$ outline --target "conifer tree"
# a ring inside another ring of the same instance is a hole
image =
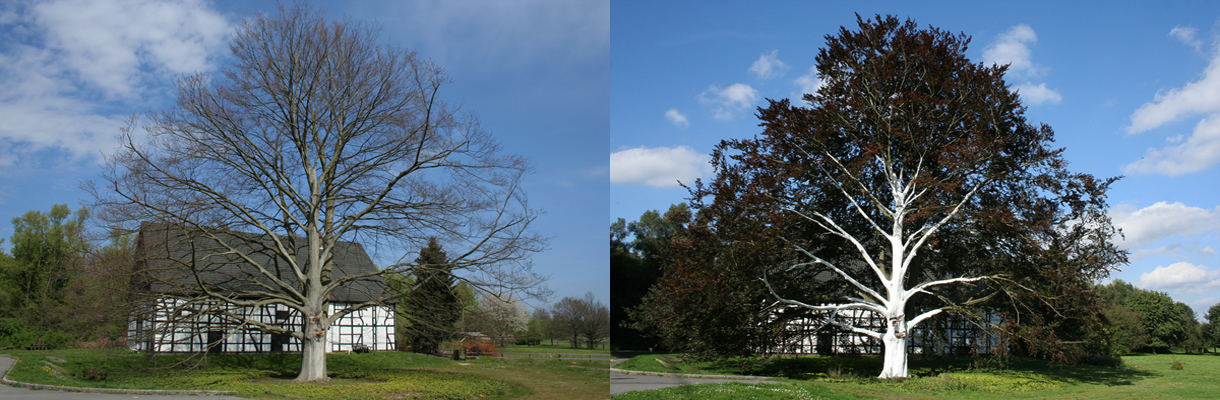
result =
[[[462,310],[462,304],[455,292],[455,285],[447,255],[435,238],[430,238],[428,246],[421,249],[413,276],[416,287],[405,300],[405,310],[410,316],[406,336],[410,337],[410,345],[413,350],[420,353],[435,353],[439,348],[440,343],[451,338],[456,334]]]

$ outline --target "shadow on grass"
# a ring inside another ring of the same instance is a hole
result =
[[[867,378],[876,377],[882,369],[883,361],[882,356],[861,355],[863,356],[775,356],[768,358],[736,358],[713,361],[714,368],[747,375],[771,376],[798,379],[850,377]],[[971,368],[974,360],[969,357],[927,357],[913,356],[908,360],[909,372],[913,377],[934,376],[947,372],[967,370]]]
[[[1089,365],[1083,364],[1077,365],[1055,364],[1042,360],[1026,358],[1014,358],[1014,361],[1007,370],[1040,374],[1057,380],[1111,386],[1118,386],[1131,385],[1140,380],[1160,376],[1160,374],[1152,371],[1131,369],[1124,365],[1115,366],[1101,365]]]
[[[875,376],[882,367],[882,359],[877,356],[774,356],[769,358],[749,357],[738,357],[718,360],[711,362],[711,369],[745,375],[782,377],[792,379],[799,379],[804,380],[827,377],[850,376],[864,377]]]
[[[873,378],[881,371],[883,360],[881,356],[775,356],[770,358],[744,357],[718,360],[711,363],[711,367],[718,370],[742,375],[771,376],[803,380],[840,377]],[[1131,369],[1124,366],[1109,366],[1052,364],[1042,360],[1023,358],[1015,358],[1006,370],[994,372],[1011,372],[1039,374],[1055,380],[1112,386],[1132,385],[1136,381],[1160,375],[1155,372]],[[912,356],[909,362],[909,372],[912,377],[934,377],[947,372],[970,372],[978,360],[968,356],[954,356],[930,357]]]
[[[1113,386],[1133,385],[1137,381],[1161,375],[1150,371],[1138,370],[1122,367],[1094,366],[1073,366],[1061,365],[1030,372],[1035,372],[1059,379],[1102,385]]]

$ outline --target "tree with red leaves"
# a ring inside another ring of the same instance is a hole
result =
[[[787,307],[830,314],[825,323],[878,340],[884,345],[884,363],[879,378],[907,377],[908,333],[929,318],[988,300],[998,291],[991,284],[1007,281],[1009,289],[1023,286],[1008,273],[1021,268],[1037,268],[1058,253],[1070,261],[1080,259],[1069,252],[1092,243],[1113,254],[1118,250],[1107,242],[1114,232],[1104,214],[1104,191],[1114,179],[1099,181],[1088,175],[1068,173],[1061,149],[1051,147],[1054,134],[1049,126],[1027,123],[1019,95],[1004,82],[1005,67],[971,63],[964,55],[970,38],[891,17],[858,18],[859,31],[844,29],[830,37],[816,59],[821,88],[803,98],[810,106],[797,106],[786,100],[772,101],[758,112],[763,132],[755,138],[722,141],[713,155],[717,176],[708,184],[699,183],[691,190],[694,198],[715,197],[710,205],[695,208],[719,234],[719,245],[773,251],[772,255],[751,259],[772,263],[761,270],[766,290]],[[715,225],[715,217],[746,216],[751,214],[759,223],[748,226],[754,241],[735,234],[736,243],[722,240],[730,226]],[[841,291],[802,293],[790,277],[817,271],[818,281],[839,283]],[[1049,267],[1077,279],[1106,273],[1116,260],[1090,262],[1087,272],[1071,262]],[[866,310],[885,317],[882,329],[858,326],[834,316],[848,310]],[[1054,248],[1048,238],[1069,240]]]

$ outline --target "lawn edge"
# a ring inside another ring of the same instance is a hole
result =
[[[197,390],[174,390],[98,388],[48,385],[22,382],[10,380],[7,376],[12,367],[18,360],[10,355],[5,354],[0,356],[0,358],[8,358],[11,362],[0,377],[0,383],[10,386],[39,390],[52,390],[70,392],[101,393],[112,394],[177,395],[231,395],[236,396],[239,392],[233,391]]]
[[[609,372],[630,375],[641,375],[667,377],[714,379],[748,380],[751,381],[778,381],[775,377],[754,376],[732,375],[711,375],[697,374],[671,373],[640,371],[619,369],[611,367]]]

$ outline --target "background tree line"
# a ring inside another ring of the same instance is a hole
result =
[[[22,348],[36,342],[57,347],[72,347],[101,348],[120,347],[125,343],[127,323],[127,296],[130,273],[134,260],[134,246],[130,235],[112,235],[98,241],[86,236],[89,211],[83,208],[74,211],[62,203],[45,212],[34,210],[12,220],[13,231],[9,241],[11,247],[9,253],[0,252],[0,347]]]
[[[421,250],[416,262],[417,266],[413,273],[391,275],[389,279],[391,288],[404,293],[403,300],[397,304],[398,341],[400,350],[434,354],[449,342],[461,340],[477,333],[488,336],[496,346],[515,345],[537,345],[545,341],[567,340],[569,346],[594,348],[608,339],[610,335],[609,308],[589,293],[580,298],[566,297],[547,307],[536,308],[531,312],[521,299],[506,293],[478,292],[471,286],[452,274],[448,257],[437,240],[430,240],[429,245]]]
[[[1108,284],[1097,286],[1096,290],[1105,301],[1103,312],[1109,323],[1106,332],[1116,350],[1124,353],[1137,351],[1157,353],[1167,353],[1172,349],[1180,349],[1186,352],[1200,352],[1220,346],[1220,303],[1211,306],[1205,316],[1206,323],[1200,323],[1194,310],[1185,303],[1175,301],[1165,293],[1138,288],[1121,280],[1116,280]]]
[[[685,204],[674,204],[664,214],[654,210],[643,213],[635,222],[621,219],[611,225],[612,328],[614,349],[665,350],[712,356],[755,353],[761,344],[774,343],[784,325],[799,315],[770,307],[773,302],[755,274],[762,274],[756,263],[718,262],[715,252],[704,252],[711,247],[692,226],[696,219]],[[1024,335],[1013,349],[1019,354],[1063,361],[1084,361],[1091,355],[1119,355],[1132,352],[1207,351],[1220,346],[1220,304],[1212,305],[1200,324],[1193,309],[1164,293],[1139,288],[1121,280],[1099,285],[1082,273],[1065,279],[1057,275],[1065,268],[1046,267],[1055,262],[1068,263],[1065,253],[1042,252],[1030,266],[1023,284],[1045,287],[1057,284],[1056,295],[1035,300],[1039,292],[1011,293],[1018,298],[985,304],[989,307],[1017,304],[1030,310],[1023,315],[1033,320],[1011,326],[1012,333]],[[739,251],[728,255],[742,261],[760,254]],[[773,311],[778,318],[759,318]],[[1077,342],[1074,347],[1060,342]]]
[[[36,342],[61,347],[112,348],[123,347],[126,341],[130,276],[136,258],[133,236],[115,234],[97,241],[87,235],[88,209],[71,210],[65,205],[54,205],[50,211],[30,211],[12,220],[13,230],[8,253],[0,251],[0,347],[22,348]],[[399,321],[398,338],[399,348],[434,353],[444,341],[458,338],[462,332],[481,332],[495,338],[498,344],[525,343],[537,344],[544,340],[567,340],[572,347],[595,347],[609,338],[609,309],[590,293],[582,298],[565,297],[549,308],[537,309],[531,314],[519,298],[479,293],[454,275],[447,256],[436,240],[431,240],[415,261],[421,267],[409,274],[388,275],[391,288],[409,293],[396,306]]]

